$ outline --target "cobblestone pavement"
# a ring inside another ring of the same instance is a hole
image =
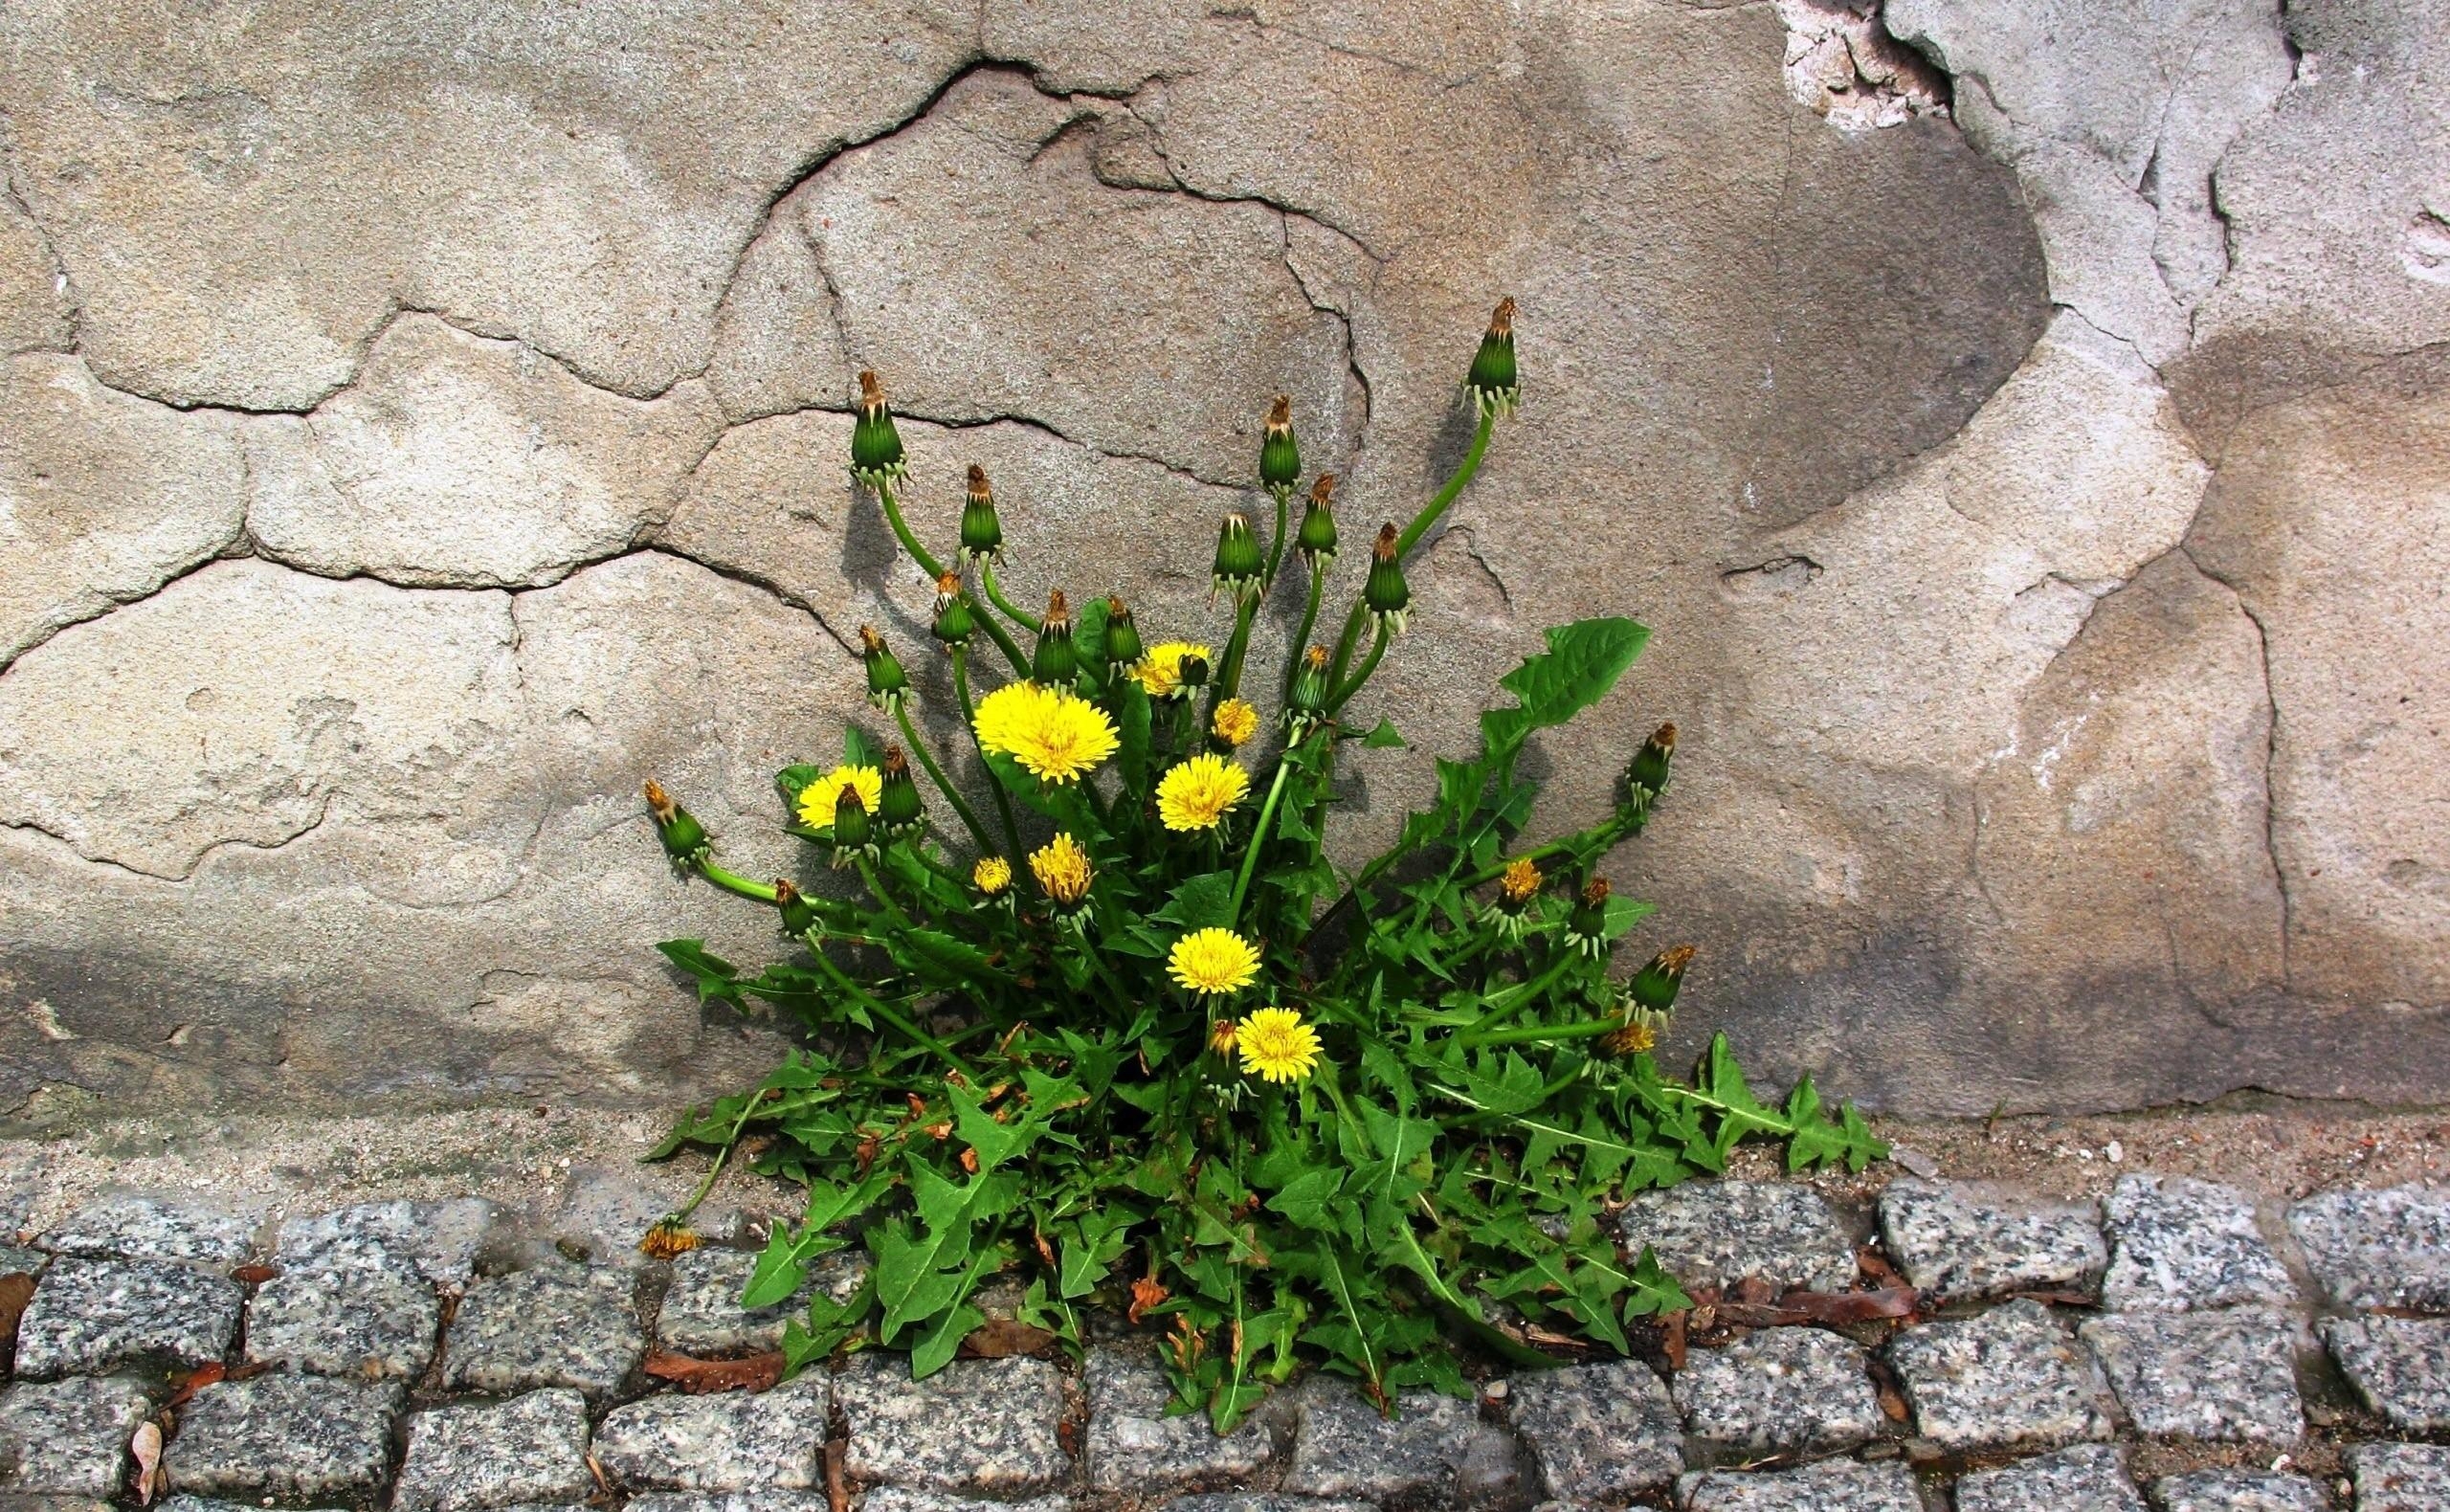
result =
[[[1652,1243],[1704,1303],[1677,1327],[1647,1330],[1644,1355],[1483,1381],[1474,1401],[1406,1393],[1390,1420],[1333,1379],[1302,1382],[1222,1440],[1199,1417],[1172,1416],[1147,1341],[1106,1333],[1082,1365],[1026,1357],[966,1360],[919,1384],[897,1357],[861,1356],[763,1390],[679,1394],[641,1369],[656,1349],[707,1358],[773,1348],[792,1309],[740,1310],[747,1253],[709,1247],[657,1264],[617,1242],[512,1240],[504,1213],[479,1199],[369,1204],[275,1224],[134,1195],[102,1200],[0,1252],[0,1273],[35,1277],[0,1402],[0,1512],[79,1512],[138,1504],[141,1468],[130,1446],[167,1430],[159,1464],[169,1512],[235,1512],[239,1506],[498,1512],[583,1504],[642,1512],[1414,1512],[1417,1509],[1744,1512],[2450,1512],[2450,1187],[2330,1191],[2281,1207],[2200,1180],[2132,1174],[2101,1204],[2053,1203],[1980,1187],[1900,1178],[1860,1209],[1800,1183],[1725,1181],[1637,1196],[1621,1214],[1628,1244]],[[859,1276],[840,1263],[810,1283],[846,1294]]]

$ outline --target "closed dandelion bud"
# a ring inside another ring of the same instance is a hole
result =
[[[1130,611],[1119,597],[1109,597],[1106,603],[1106,657],[1111,678],[1119,683],[1142,661],[1146,653]]]
[[[1063,592],[1058,589],[1052,592],[1036,644],[1031,679],[1047,687],[1071,688],[1079,673],[1079,658],[1074,637],[1074,626]]]
[[[1645,802],[1658,796],[1667,785],[1677,739],[1677,727],[1672,722],[1661,725],[1643,745],[1629,765],[1626,775],[1629,791],[1636,800]]]
[[[1245,513],[1239,510],[1229,511],[1222,523],[1213,567],[1213,588],[1239,598],[1245,594],[1257,595],[1264,568],[1264,555]]]
[[[694,860],[704,854],[708,845],[707,835],[700,822],[679,807],[657,782],[651,779],[644,784],[644,795],[657,829],[659,839],[670,856],[677,861]]]
[[[1408,622],[1410,592],[1397,554],[1398,533],[1392,523],[1383,526],[1374,543],[1372,561],[1364,590],[1364,604],[1375,622],[1390,634],[1402,634]]]
[[[1297,739],[1307,733],[1320,718],[1328,697],[1329,655],[1325,647],[1314,645],[1306,650],[1293,678],[1284,718],[1288,729]]]
[[[875,851],[875,828],[869,812],[855,786],[845,783],[837,798],[832,829],[834,848],[833,862],[837,868],[848,865],[855,856],[872,856]]]
[[[888,713],[899,711],[908,700],[909,684],[904,669],[872,627],[863,624],[859,629],[866,673],[869,701],[876,707]]]
[[[1323,474],[1315,480],[1298,529],[1296,545],[1314,571],[1324,571],[1331,565],[1338,552],[1337,532],[1331,510],[1331,498],[1337,479],[1335,474]]]
[[[1177,682],[1180,689],[1191,690],[1205,686],[1209,679],[1212,666],[1207,656],[1196,652],[1183,654],[1177,664]]]
[[[856,480],[872,488],[881,487],[907,475],[903,449],[876,372],[863,369],[858,375],[860,397],[852,437],[852,474]]]
[[[947,650],[965,647],[975,633],[975,618],[957,573],[948,570],[938,579],[931,633]]]
[[[924,803],[904,752],[897,744],[887,747],[881,766],[881,785],[877,816],[877,829],[885,838],[894,838],[916,832],[924,822]]]
[[[1260,481],[1269,492],[1281,500],[1288,495],[1298,482],[1301,467],[1299,448],[1292,429],[1290,402],[1287,396],[1278,395],[1274,400],[1265,421],[1259,467]]]
[[[966,500],[960,524],[960,553],[965,560],[971,561],[999,556],[1003,539],[1000,523],[989,479],[982,467],[972,464],[968,468]]]
[[[1684,972],[1695,953],[1693,945],[1679,945],[1660,952],[1638,971],[1628,986],[1628,994],[1638,1008],[1662,1015],[1672,1010]]]
[[[782,928],[787,935],[804,938],[818,923],[817,911],[788,878],[777,878],[773,884],[780,912]]]
[[[1492,413],[1502,418],[1513,414],[1521,396],[1513,332],[1514,301],[1510,297],[1502,300],[1496,307],[1487,331],[1470,366],[1466,386],[1475,405],[1476,415],[1484,417]]]
[[[1590,957],[1596,958],[1605,954],[1606,905],[1610,895],[1610,885],[1605,878],[1594,878],[1581,890],[1568,918],[1567,938],[1573,947]]]

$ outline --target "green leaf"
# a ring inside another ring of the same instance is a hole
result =
[[[889,1184],[885,1176],[875,1174],[855,1186],[838,1186],[821,1179],[812,1182],[809,1205],[802,1223],[795,1228],[777,1225],[756,1265],[740,1302],[744,1308],[754,1309],[772,1305],[794,1296],[804,1283],[807,1261],[847,1246],[850,1240],[831,1231],[866,1211]]]
[[[1234,924],[1230,904],[1235,876],[1232,872],[1218,871],[1195,875],[1175,887],[1167,903],[1152,916],[1155,921],[1177,926],[1184,934],[1204,927],[1230,927]]]
[[[987,954],[975,946],[940,930],[920,928],[895,931],[888,936],[888,949],[898,963],[939,988],[957,989],[969,986],[982,976],[1002,976],[991,967]]]
[[[1390,721],[1383,717],[1378,724],[1361,738],[1362,745],[1367,748],[1405,748],[1406,743]]]
[[[720,999],[740,1002],[741,994],[736,968],[728,962],[705,950],[702,940],[680,939],[658,943],[657,949],[695,978],[700,1003]]]
[[[951,1362],[964,1339],[986,1322],[985,1314],[973,1305],[964,1302],[950,1308],[920,1337],[911,1348],[910,1362],[913,1380],[923,1379],[936,1372]]]
[[[1564,723],[1606,695],[1639,654],[1649,637],[1647,629],[1626,618],[1607,617],[1583,620],[1547,630],[1548,651],[1530,657],[1500,680],[1500,687],[1517,698],[1520,707],[1484,712],[1481,723],[1492,752],[1519,743],[1530,730]]]
[[[880,767],[882,760],[882,751],[873,739],[858,726],[846,724],[844,732],[844,764],[857,767]]]
[[[1645,1245],[1637,1257],[1630,1279],[1630,1295],[1625,1309],[1627,1318],[1662,1314],[1690,1309],[1693,1304],[1675,1278],[1665,1271],[1652,1248]]]
[[[1345,1179],[1343,1173],[1324,1167],[1311,1167],[1286,1185],[1266,1202],[1266,1207],[1304,1229],[1327,1232],[1336,1227],[1329,1207],[1341,1192]]]

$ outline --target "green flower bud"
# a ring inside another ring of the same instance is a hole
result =
[[[1211,674],[1211,664],[1206,656],[1195,654],[1186,654],[1178,660],[1177,684],[1182,690],[1193,690],[1205,686]]]
[[[1117,681],[1128,677],[1145,656],[1145,649],[1129,609],[1119,597],[1110,596],[1106,604],[1105,648],[1110,678]]]
[[[1680,989],[1682,978],[1696,950],[1692,945],[1679,945],[1660,952],[1638,971],[1628,986],[1627,993],[1637,1008],[1663,1015],[1672,1009]]]
[[[675,801],[654,779],[648,779],[644,786],[644,795],[657,829],[659,839],[670,856],[677,862],[692,861],[703,856],[708,848],[708,838],[702,826]]]
[[[1647,803],[1662,792],[1669,780],[1670,768],[1677,739],[1677,727],[1672,722],[1661,725],[1643,745],[1630,763],[1625,776],[1629,791],[1635,801]]]
[[[863,369],[858,375],[861,395],[852,436],[852,473],[856,481],[878,489],[907,475],[903,449],[876,372]]]
[[[818,923],[818,916],[814,908],[788,878],[777,878],[774,882],[776,901],[780,910],[782,930],[788,935],[804,938]]]
[[[968,470],[967,496],[960,525],[960,555],[966,562],[999,557],[1003,535],[991,486],[984,469],[972,463]]]
[[[890,839],[915,833],[924,824],[924,801],[911,772],[908,760],[900,745],[887,746],[881,766],[881,785],[876,827],[880,834]]]
[[[1288,731],[1295,740],[1303,738],[1320,722],[1328,697],[1329,655],[1325,647],[1313,645],[1305,651],[1292,681],[1284,720]]]
[[[1257,595],[1264,568],[1264,555],[1247,518],[1239,509],[1229,511],[1222,522],[1213,567],[1213,589],[1230,592],[1238,600],[1243,594]]]
[[[948,569],[938,580],[931,633],[948,651],[966,646],[975,633],[975,618],[957,573]]]
[[[834,866],[845,867],[858,856],[873,856],[876,853],[874,826],[866,807],[853,784],[845,783],[837,798],[832,829]]]
[[[1364,591],[1364,603],[1371,617],[1391,634],[1402,634],[1407,626],[1411,594],[1397,555],[1398,532],[1392,523],[1384,524],[1373,545],[1373,556]]]
[[[1274,400],[1265,422],[1259,466],[1260,480],[1270,493],[1281,500],[1297,484],[1301,470],[1299,447],[1292,429],[1289,397],[1279,394]]]
[[[1471,364],[1466,382],[1478,416],[1495,414],[1502,418],[1512,415],[1521,398],[1512,324],[1516,307],[1511,297],[1501,300],[1492,316],[1489,327]]]
[[[1058,589],[1051,593],[1048,608],[1042,620],[1034,654],[1032,679],[1048,687],[1068,688],[1074,684],[1079,673],[1079,658],[1074,637],[1074,626],[1063,592]]]
[[[1584,954],[1596,959],[1606,952],[1605,929],[1606,906],[1611,891],[1609,882],[1603,878],[1593,878],[1583,888],[1568,917],[1567,937],[1570,944]]]
[[[1338,552],[1338,536],[1331,510],[1331,497],[1337,481],[1336,474],[1321,474],[1314,482],[1297,535],[1296,545],[1315,572],[1323,572],[1331,566]]]
[[[908,700],[909,684],[904,669],[872,626],[862,625],[859,630],[865,664],[869,700],[876,708],[889,713],[899,711]]]

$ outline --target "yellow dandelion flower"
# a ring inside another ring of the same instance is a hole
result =
[[[802,823],[812,828],[824,829],[833,826],[840,794],[846,784],[856,792],[863,809],[872,813],[878,809],[882,791],[882,778],[880,769],[875,767],[841,765],[803,789],[798,802],[797,816]]]
[[[1030,868],[1047,897],[1058,904],[1069,907],[1078,905],[1086,898],[1094,873],[1086,852],[1066,833],[1058,832],[1047,845],[1029,856]]]
[[[997,689],[980,702],[972,723],[983,750],[1010,755],[1025,769],[1045,782],[1060,784],[1074,780],[1095,768],[1117,749],[1121,741],[1111,719],[1102,711],[1071,692],[1017,681]]]
[[[1232,697],[1219,703],[1212,721],[1212,731],[1215,738],[1232,747],[1238,747],[1250,740],[1257,732],[1259,723],[1258,711],[1247,700]]]
[[[1156,792],[1159,815],[1167,828],[1176,831],[1209,830],[1217,826],[1225,813],[1249,791],[1249,776],[1241,767],[1214,754],[1201,753],[1169,768],[1158,782]]]
[[[1299,1012],[1281,1008],[1265,1008],[1253,1012],[1237,1025],[1236,1043],[1243,1072],[1275,1083],[1306,1078],[1320,1059],[1321,1042],[1316,1032],[1303,1021]]]
[[[1169,951],[1169,967],[1173,979],[1186,989],[1198,993],[1222,995],[1239,990],[1257,978],[1260,958],[1258,948],[1231,929],[1212,926],[1196,930],[1178,939]]]
[[[1186,657],[1194,656],[1213,664],[1215,656],[1209,646],[1194,643],[1166,642],[1149,649],[1133,673],[1150,698],[1163,698],[1177,696],[1188,691],[1181,683],[1181,663]]]
[[[974,884],[982,894],[991,898],[1002,894],[1010,886],[1013,877],[1013,870],[1009,861],[998,856],[981,856],[973,866],[972,878]]]
[[[1543,881],[1542,874],[1529,856],[1522,856],[1508,863],[1500,879],[1500,895],[1510,907],[1522,908],[1538,893]]]

